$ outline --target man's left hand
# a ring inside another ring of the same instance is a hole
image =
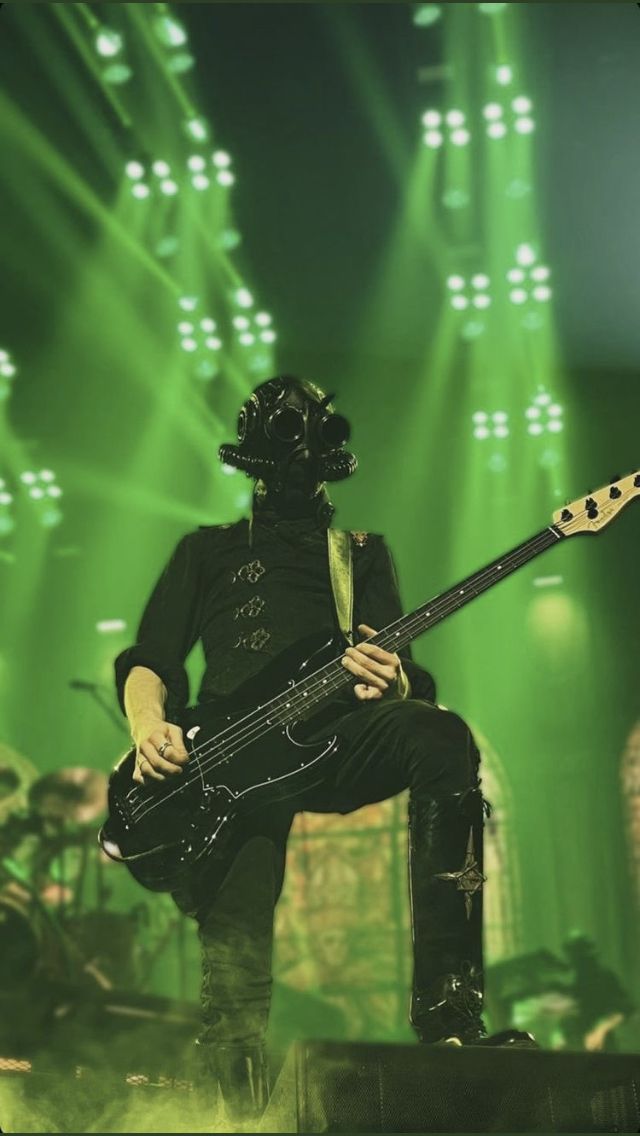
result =
[[[385,696],[399,697],[399,682],[402,671],[401,662],[398,654],[393,654],[374,644],[369,643],[365,640],[376,635],[376,631],[364,624],[359,624],[357,630],[367,638],[356,646],[348,647],[342,659],[342,664],[354,675],[365,680],[354,686],[355,695],[360,700],[379,699]]]

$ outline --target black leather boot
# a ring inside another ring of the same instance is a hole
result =
[[[409,808],[409,837],[411,908],[414,954],[414,979],[411,1006],[411,1021],[420,1040],[427,1043],[486,1045],[536,1044],[530,1035],[508,1030],[489,1038],[482,1018],[483,998],[482,904],[483,870],[483,836],[485,804],[477,784],[464,791],[434,798],[413,793]]]
[[[211,1100],[217,1097],[218,1103],[223,1105],[226,1117],[235,1131],[253,1131],[268,1102],[269,1094],[268,1062],[263,1044],[204,1044],[199,1041],[198,1046],[201,1063],[201,1070],[206,1086],[204,1096]]]

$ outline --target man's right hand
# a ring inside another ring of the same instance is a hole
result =
[[[150,779],[165,780],[167,775],[180,774],[189,756],[183,742],[183,733],[180,727],[158,718],[138,722],[131,732],[136,749],[136,757],[133,780],[141,784]]]

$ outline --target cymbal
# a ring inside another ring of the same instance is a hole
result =
[[[106,774],[96,770],[80,767],[69,767],[42,776],[29,788],[29,802],[34,811],[46,819],[62,824],[88,825],[104,814],[107,808],[107,796],[108,778]]]
[[[38,773],[35,765],[27,758],[0,740],[0,825],[4,822],[8,816],[17,810],[23,809],[26,804],[28,787],[36,780]]]

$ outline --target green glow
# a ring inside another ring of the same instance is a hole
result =
[[[109,29],[103,28],[96,38],[96,49],[99,55],[106,57],[112,57],[117,55],[122,49],[123,44],[122,37],[116,32]]]
[[[167,47],[171,47],[182,46],[186,44],[188,39],[186,31],[184,27],[180,22],[173,18],[163,16],[155,20],[153,26],[155,34],[160,43]]]

